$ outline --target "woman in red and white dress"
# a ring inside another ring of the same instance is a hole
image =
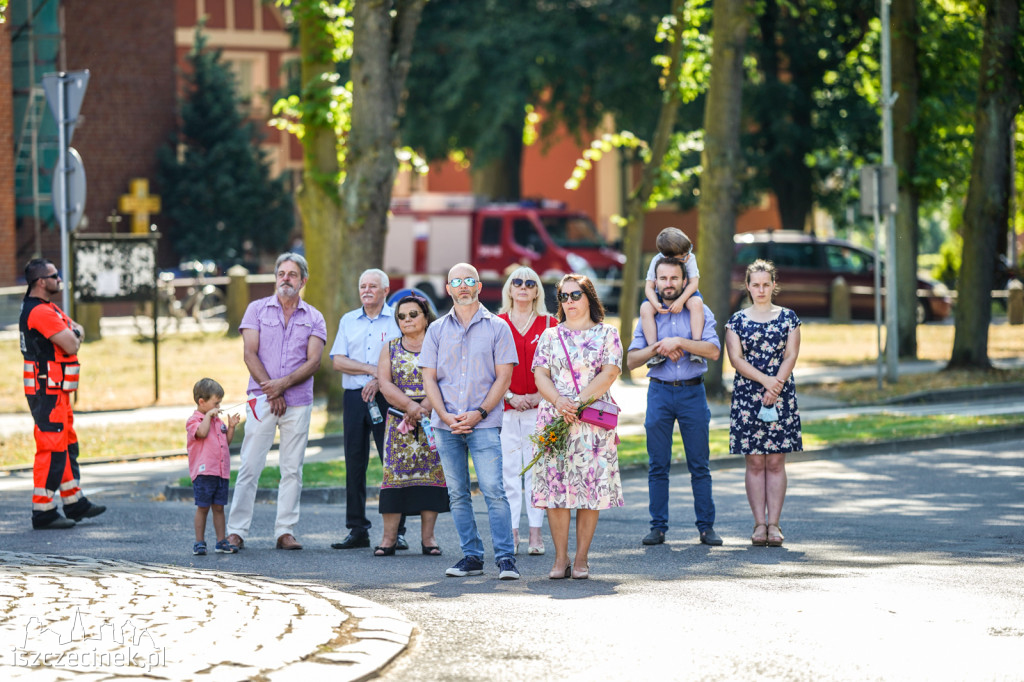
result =
[[[537,389],[532,368],[534,355],[541,334],[546,328],[556,326],[558,321],[547,313],[542,285],[539,277],[533,269],[524,266],[512,271],[503,287],[500,317],[510,325],[518,354],[518,363],[514,368],[510,387],[505,396],[503,421],[501,433],[504,487],[510,508],[514,547],[517,554],[520,541],[519,530],[522,506],[525,502],[529,527],[528,555],[542,555],[545,551],[542,536],[544,510],[533,507],[529,499],[532,486],[532,469],[523,476],[519,474],[535,455],[533,443],[528,439],[536,430],[537,409],[541,399]]]

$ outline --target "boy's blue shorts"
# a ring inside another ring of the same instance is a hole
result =
[[[224,506],[228,503],[229,480],[218,476],[206,475],[199,475],[193,481],[193,488],[196,507],[208,508],[212,504]]]

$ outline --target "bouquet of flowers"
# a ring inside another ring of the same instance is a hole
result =
[[[539,433],[535,433],[529,436],[530,441],[536,446],[537,453],[521,472],[520,476],[530,469],[542,458],[564,456],[567,449],[566,443],[570,426],[563,416],[559,415],[544,427]],[[577,411],[577,416],[595,399],[591,398],[580,405]]]

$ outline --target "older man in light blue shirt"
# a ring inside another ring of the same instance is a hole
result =
[[[452,311],[435,321],[428,329],[418,361],[423,370],[425,392],[434,408],[433,424],[449,493],[450,505],[464,557],[445,573],[453,578],[483,573],[484,546],[476,524],[471,498],[468,456],[472,455],[480,489],[486,502],[493,546],[500,580],[514,580],[520,577],[515,564],[509,505],[502,480],[502,453],[499,434],[502,420],[503,397],[510,384],[513,368],[519,361],[510,327],[479,303],[479,293],[482,287],[476,268],[462,262],[450,270],[446,288],[454,303]]]
[[[385,420],[375,422],[371,411],[374,406],[383,418],[389,406],[380,392],[376,375],[381,350],[389,340],[402,336],[391,308],[385,301],[390,288],[388,276],[380,269],[368,269],[361,274],[359,281],[361,307],[347,313],[341,318],[337,336],[330,352],[334,369],[342,372],[343,400],[344,453],[346,465],[346,523],[349,533],[343,541],[330,545],[337,550],[370,546],[369,531],[371,524],[366,515],[366,478],[369,456],[369,441],[372,434],[379,456],[383,459]],[[403,515],[398,531],[397,549],[408,549]]]

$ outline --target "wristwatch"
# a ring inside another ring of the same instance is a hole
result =
[[[513,392],[509,390],[504,396],[504,400],[511,402],[511,400],[516,396]]]
[[[482,406],[476,409],[481,413],[483,419],[486,419],[488,415],[488,411],[484,408]]]

